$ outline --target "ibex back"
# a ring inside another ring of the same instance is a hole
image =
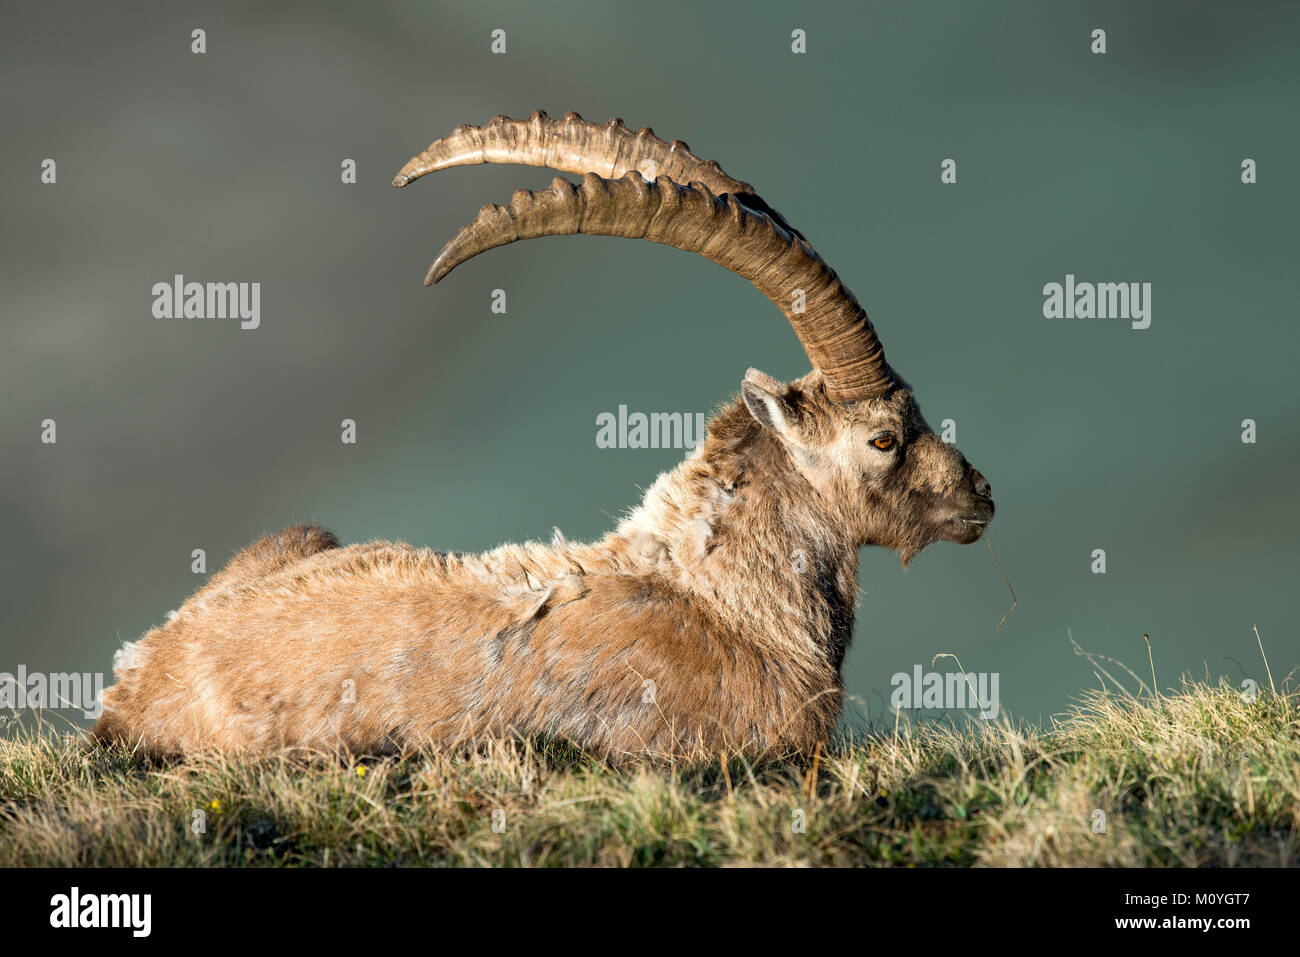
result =
[[[705,439],[677,468],[660,476],[629,515],[600,542],[506,545],[484,554],[458,555],[381,542],[342,547],[323,529],[297,525],[243,550],[179,609],[175,618],[119,652],[95,739],[127,742],[153,754],[302,748],[332,752],[376,752],[465,743],[496,735],[555,736],[607,757],[809,749],[833,735],[843,696],[840,670],[853,627],[858,549],[865,544],[897,549],[905,562],[933,541],[975,542],[995,512],[988,482],[928,427],[908,386],[887,364],[872,325],[854,297],[800,234],[747,184],[644,129],[634,134],[618,120],[596,126],[571,113],[558,122],[537,111],[528,121],[498,117],[482,128],[461,126],[409,162],[393,181],[397,187],[448,166],[488,162],[528,164],[584,175],[579,185],[558,178],[548,190],[517,192],[508,206],[488,206],[441,251],[425,282],[431,285],[474,254],[520,239],[578,233],[644,238],[701,254],[749,280],[784,312],[812,361],[813,371],[787,385],[751,368],[737,397],[709,421]]]

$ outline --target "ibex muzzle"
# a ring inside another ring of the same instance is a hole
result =
[[[493,735],[554,735],[606,756],[715,754],[725,748],[786,751],[812,748],[832,736],[844,694],[839,670],[852,632],[859,547],[871,544],[898,550],[904,563],[933,541],[975,542],[995,513],[988,481],[928,427],[907,384],[890,368],[868,316],[822,258],[751,186],[646,129],[633,133],[618,120],[596,126],[571,113],[558,122],[537,111],[528,121],[498,117],[484,127],[460,127],[409,162],[393,181],[397,187],[449,166],[493,162],[544,166],[583,176],[485,208],[438,254],[425,281],[433,284],[474,254],[521,239],[579,233],[642,238],[699,253],[750,281],[784,312],[813,363],[812,372],[788,384],[751,368],[737,397],[710,420],[705,439],[684,462],[652,483],[640,505],[600,542],[508,545],[480,555],[452,555],[381,542],[342,547],[323,529],[299,526],[265,538],[239,554],[165,624],[122,650],[94,737],[137,744],[149,752],[312,750],[368,752],[461,744]]]

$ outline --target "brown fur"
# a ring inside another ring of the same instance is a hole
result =
[[[703,446],[653,484],[638,507],[599,543],[506,545],[481,555],[447,555],[383,541],[340,548],[329,532],[301,525],[267,537],[240,553],[166,623],[123,651],[94,738],[136,744],[153,755],[213,750],[258,753],[286,747],[372,753],[469,742],[492,734],[555,735],[604,756],[811,748],[833,734],[844,693],[839,671],[852,630],[858,547],[870,543],[900,550],[905,561],[933,540],[974,541],[994,509],[978,473],[928,429],[907,388],[848,407],[828,400],[819,372],[785,386],[751,369],[740,399],[711,419]],[[898,436],[895,450],[881,453],[869,443],[883,428]]]

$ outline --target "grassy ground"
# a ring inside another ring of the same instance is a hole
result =
[[[963,731],[931,724],[863,735],[813,759],[752,764],[738,756],[697,766],[612,768],[561,747],[498,742],[472,754],[428,755],[354,763],[204,760],[147,767],[121,751],[89,751],[76,735],[11,730],[0,742],[0,865],[263,865],[267,866],[484,865],[1295,865],[1300,857],[1300,698],[1263,691],[1251,702],[1235,691],[1187,682],[1177,694],[1137,699],[1097,691],[1047,731],[999,724]]]

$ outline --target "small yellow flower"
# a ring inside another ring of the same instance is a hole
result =
[[[207,804],[209,809],[216,813],[221,813],[221,803],[219,799],[214,799]]]
[[[359,777],[364,777],[366,774],[368,769],[363,765],[356,768],[356,772]]]

